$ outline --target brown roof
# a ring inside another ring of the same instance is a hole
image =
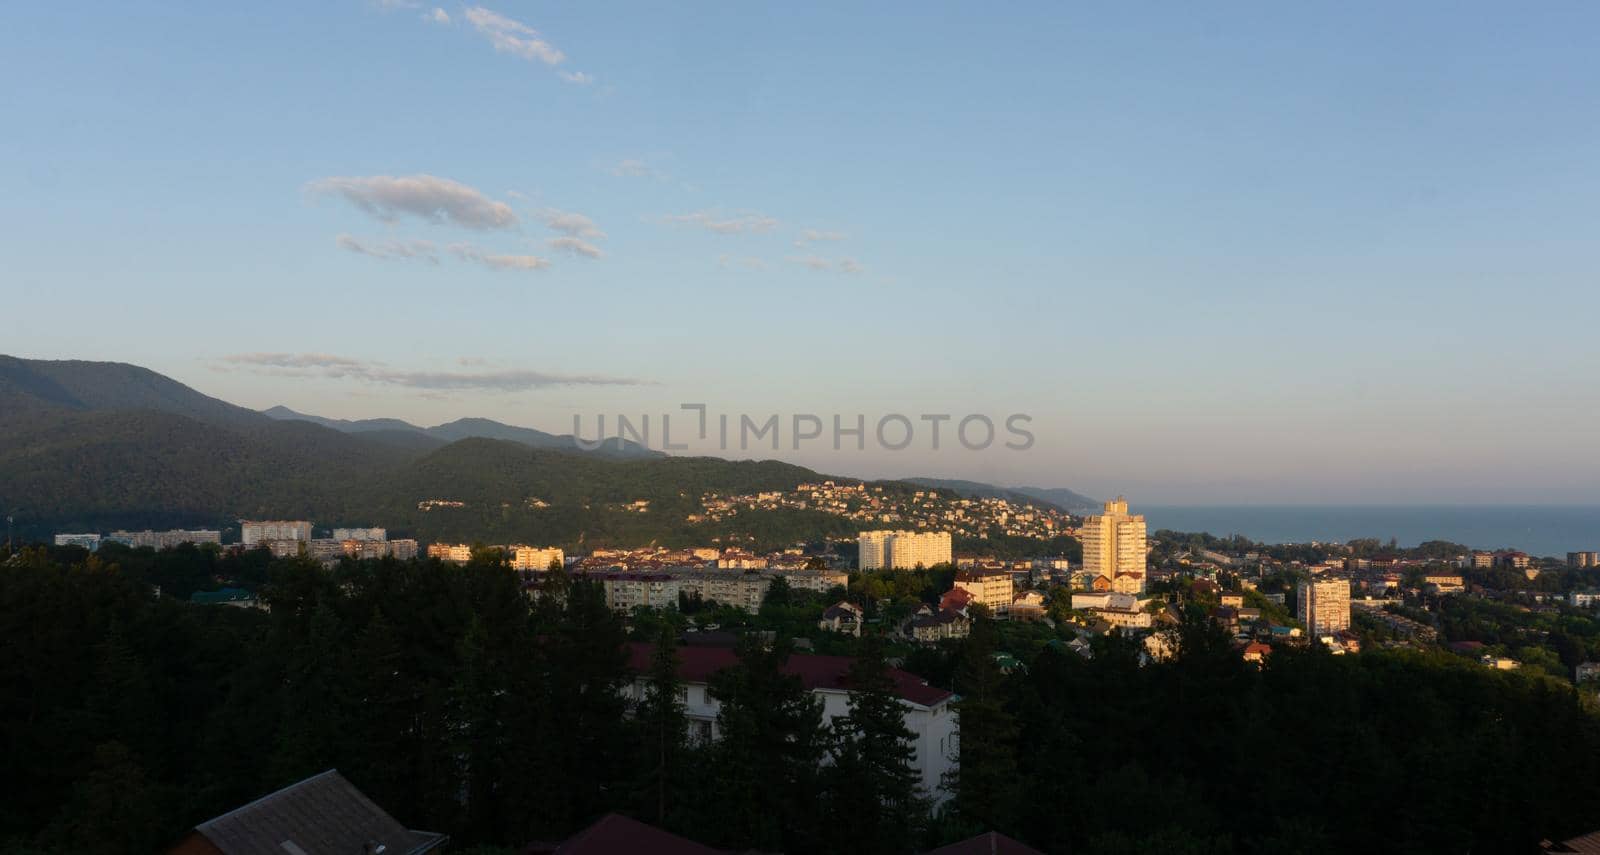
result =
[[[563,842],[554,846],[533,843],[524,850],[525,855],[630,855],[649,852],[658,855],[721,855],[722,851],[695,842],[616,813],[606,815],[589,827]]]
[[[1044,855],[1041,851],[996,832],[988,832],[978,836],[944,846],[926,853],[926,855]]]
[[[851,657],[802,654],[790,654],[783,668],[785,673],[799,677],[806,689],[849,690],[847,674],[852,663]],[[687,682],[708,683],[712,675],[738,662],[736,651],[725,647],[698,647],[680,646],[677,650],[679,660],[678,677]],[[889,675],[897,695],[904,700],[926,707],[931,707],[953,696],[949,691],[928,685],[922,678],[899,669],[889,669]],[[654,649],[654,644],[635,642],[629,644],[630,667],[638,674],[649,673]]]
[[[194,830],[226,855],[316,855],[320,853],[362,853],[370,843],[385,846],[386,855],[413,855],[438,848],[448,841],[445,835],[406,829],[333,769],[272,793],[237,809],[197,825]]]

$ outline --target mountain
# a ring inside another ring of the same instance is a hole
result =
[[[1014,502],[1043,504],[1071,513],[1098,512],[1101,508],[1101,502],[1064,488],[1006,487],[971,481],[922,477],[902,479],[909,483],[950,490],[962,496],[977,498],[1001,498]]]
[[[27,360],[0,354],[0,417],[48,412],[116,411],[145,409],[161,411],[220,426],[257,427],[267,423],[262,414],[208,396],[151,370],[125,363]]]
[[[398,419],[386,418],[355,420],[333,419],[300,413],[280,405],[263,411],[262,415],[281,420],[303,420],[348,433],[372,434],[380,431],[390,435],[391,441],[401,442],[400,435],[408,433],[437,440],[438,445],[469,438],[484,438],[510,441],[538,449],[552,449],[626,458],[644,458],[665,457],[663,453],[618,437],[608,439],[599,449],[583,449],[572,435],[556,435],[534,429],[514,426],[482,418],[465,418],[428,428],[420,427]]]

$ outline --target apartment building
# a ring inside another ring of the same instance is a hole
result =
[[[522,545],[513,547],[513,569],[520,571],[531,571],[540,572],[548,570],[553,563],[560,567],[566,562],[564,552],[561,548],[553,547],[538,547]]]
[[[1010,572],[1006,570],[965,570],[957,572],[952,588],[965,591],[971,596],[970,602],[984,605],[992,615],[999,616],[1009,615],[1013,598],[1013,580]]]
[[[1126,499],[1119,497],[1104,503],[1104,513],[1087,517],[1079,535],[1083,550],[1083,569],[1093,577],[1102,576],[1111,581],[1113,590],[1142,594],[1145,584],[1148,546],[1146,521],[1142,515],[1129,514]]]
[[[207,543],[221,544],[221,532],[210,530],[178,530],[156,531],[147,530],[136,532],[118,530],[110,533],[102,540],[120,543],[136,548],[149,547],[157,550],[172,549],[184,543],[202,544]]]
[[[367,527],[365,528],[334,528],[331,535],[331,539],[341,541],[379,542],[388,540],[386,529],[381,527]]]
[[[468,563],[473,556],[470,544],[454,544],[434,543],[427,547],[427,557],[462,564]]]
[[[259,521],[241,520],[241,538],[243,546],[247,549],[254,548],[264,541],[292,541],[309,542],[312,537],[312,522],[303,520],[295,521]]]
[[[1306,626],[1307,634],[1314,638],[1332,634],[1350,627],[1350,584],[1347,579],[1335,578],[1322,578],[1300,582],[1297,591],[1297,615]]]
[[[927,532],[877,530],[864,532],[858,536],[859,566],[863,569],[910,569],[952,563],[952,539],[949,531]]]

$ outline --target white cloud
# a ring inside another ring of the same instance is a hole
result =
[[[556,66],[565,60],[565,54],[542,38],[539,32],[525,24],[485,8],[475,6],[464,9],[465,18],[479,33],[488,39],[497,51],[509,53],[530,61],[538,61],[550,66]]]
[[[439,264],[434,243],[430,241],[417,239],[366,241],[345,233],[336,236],[336,243],[340,248],[356,253],[384,259],[424,261],[431,264]]]
[[[605,238],[605,235],[591,218],[580,213],[564,211],[548,207],[535,215],[550,229],[574,237],[593,239]]]
[[[552,250],[564,251],[594,259],[601,259],[604,254],[600,248],[591,243],[576,237],[561,237],[548,240],[547,244]]]
[[[330,177],[310,182],[306,189],[315,194],[341,196],[365,212],[384,222],[395,222],[402,215],[409,215],[435,223],[451,223],[468,229],[483,230],[512,228],[518,224],[518,218],[509,205],[491,199],[476,189],[449,179],[423,174],[408,176]]]
[[[547,259],[530,255],[491,254],[474,245],[465,243],[455,243],[448,247],[449,251],[461,260],[480,264],[494,271],[533,271],[548,268],[550,263]]]
[[[641,380],[600,375],[572,375],[526,370],[509,370],[466,372],[411,371],[394,369],[381,362],[315,353],[242,353],[221,357],[217,366],[224,371],[237,369],[278,376],[352,379],[431,392],[448,391],[475,391],[508,392],[569,385],[643,385]],[[460,365],[474,364],[463,358]]]
[[[595,82],[595,78],[591,75],[585,72],[580,72],[558,71],[558,75],[565,81],[581,85],[588,85]]]
[[[723,216],[706,210],[687,214],[673,215],[662,218],[664,222],[693,225],[718,234],[764,233],[772,231],[780,223],[776,218],[756,213],[745,213],[729,216]]]
[[[724,270],[739,270],[753,272],[765,271],[769,265],[761,258],[746,256],[738,256],[723,254],[718,257],[718,268]]]
[[[793,244],[797,247],[804,247],[812,243],[823,242],[834,242],[846,240],[848,236],[841,232],[809,229],[803,231]]]
[[[804,256],[788,258],[789,262],[815,272],[833,272],[843,274],[852,274],[861,272],[864,268],[855,258],[843,258],[836,261],[812,254]]]
[[[645,161],[641,159],[623,159],[607,170],[614,176],[621,177],[657,177],[658,173]]]
[[[410,9],[419,8],[421,4],[419,0],[374,0],[376,6],[386,11],[401,9]]]
[[[447,25],[451,23],[450,15],[443,9],[439,7],[435,7],[424,19],[440,24]]]

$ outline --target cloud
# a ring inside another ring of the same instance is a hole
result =
[[[564,53],[543,39],[537,31],[525,24],[485,8],[475,6],[464,9],[465,18],[479,33],[489,40],[497,51],[509,53],[530,61],[538,61],[550,66],[557,66],[566,59]]]
[[[848,236],[841,232],[808,229],[802,231],[800,237],[793,243],[797,247],[804,247],[812,243],[823,242],[834,242],[846,240]]]
[[[594,259],[601,259],[604,254],[600,248],[588,242],[576,237],[561,237],[548,240],[547,244],[552,250],[564,251]]]
[[[558,75],[565,81],[581,85],[588,85],[595,82],[594,76],[584,72],[580,72],[558,71]]]
[[[448,223],[474,230],[506,229],[515,227],[519,221],[511,206],[494,200],[474,188],[449,179],[423,174],[408,176],[329,177],[310,182],[306,187],[312,194],[341,196],[362,211],[384,222],[395,222],[403,215],[410,215],[434,223]]]
[[[447,25],[451,23],[451,19],[448,13],[443,9],[439,7],[435,7],[424,19],[440,24]]]
[[[725,217],[710,211],[702,211],[685,214],[663,217],[663,222],[692,225],[719,234],[763,233],[772,231],[780,223],[776,218],[756,213],[743,213]]]
[[[609,174],[619,177],[658,177],[659,173],[645,161],[641,159],[624,159],[608,169]]]
[[[646,381],[600,375],[573,375],[526,370],[470,371],[413,371],[393,369],[381,362],[314,353],[242,353],[222,357],[216,362],[222,370],[244,370],[279,376],[349,379],[428,392],[474,391],[511,392],[550,387],[582,385],[643,385]],[[460,363],[466,367],[470,360],[462,359]]]
[[[788,258],[789,262],[815,272],[831,272],[843,274],[852,274],[861,272],[864,268],[855,258],[843,258],[836,261],[815,255]]]
[[[546,259],[529,255],[490,254],[472,244],[462,243],[455,243],[448,247],[449,251],[461,260],[480,264],[494,271],[531,271],[549,268],[550,262]]]
[[[399,9],[412,9],[420,7],[420,0],[374,0],[374,5],[381,9],[387,11]]]
[[[336,238],[336,243],[340,248],[356,253],[384,259],[424,261],[431,264],[438,264],[439,260],[435,250],[435,246],[431,241],[414,239],[398,240],[364,241],[346,233],[341,233]]]
[[[745,256],[738,256],[723,254],[718,257],[718,268],[724,270],[740,270],[754,272],[765,271],[769,265],[761,258]]]
[[[563,211],[548,207],[534,215],[550,229],[570,236],[594,240],[604,238],[605,235],[591,218],[580,213]]]

